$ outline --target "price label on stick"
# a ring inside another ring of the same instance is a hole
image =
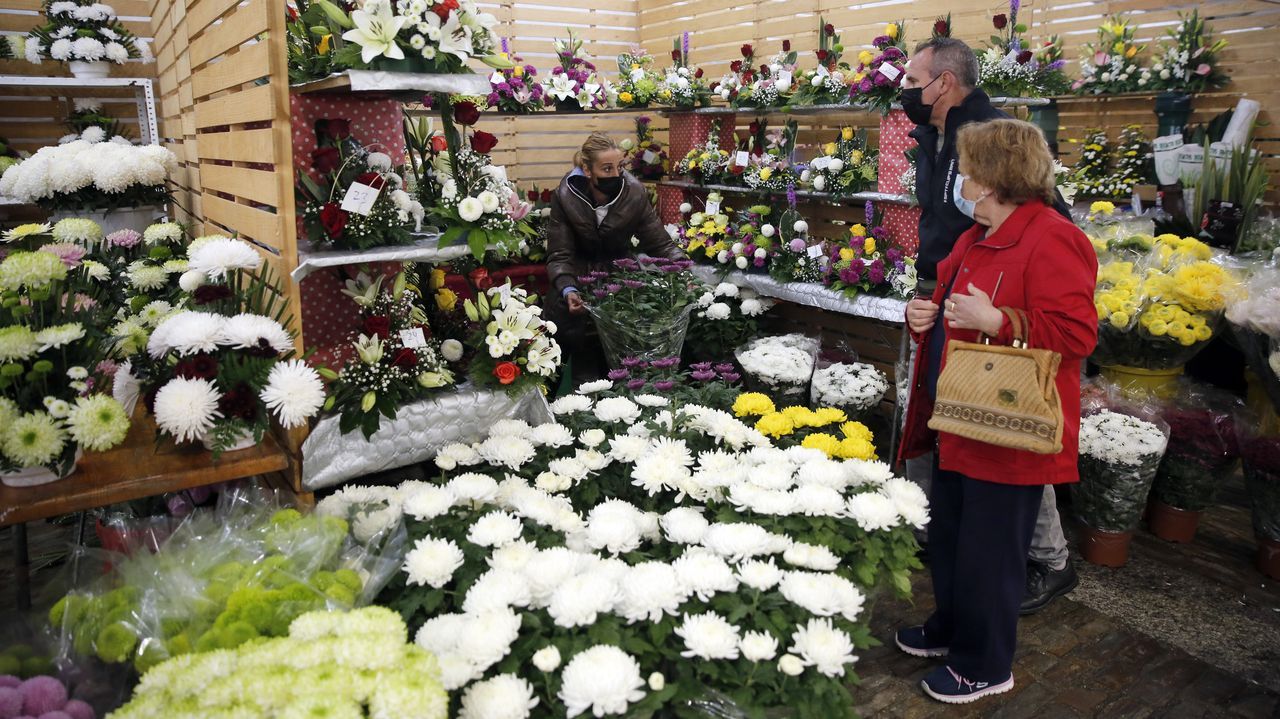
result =
[[[657,155],[651,150],[646,150],[642,156],[644,163],[649,164],[653,164],[657,159]]]
[[[792,74],[790,70],[782,70],[778,72],[776,83],[779,87],[784,89],[789,88],[792,82]]]
[[[420,348],[426,345],[426,339],[422,328],[412,328],[398,331],[403,347],[413,349]]]
[[[706,203],[704,213],[710,215],[717,215],[720,211],[720,202],[716,200],[708,200]]]
[[[345,211],[368,216],[378,196],[380,189],[360,183],[353,183],[349,188],[344,197],[341,204],[341,209]]]
[[[744,150],[738,150],[734,162],[735,166],[746,167],[749,163],[749,153]]]
[[[808,246],[807,253],[809,257],[815,259],[820,257],[823,255],[823,251],[821,245]]]
[[[896,81],[901,74],[900,70],[888,62],[884,62],[878,69],[879,72],[891,81]]]

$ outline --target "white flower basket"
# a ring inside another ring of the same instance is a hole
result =
[[[24,468],[16,471],[0,473],[0,482],[9,487],[22,488],[39,486],[63,479],[74,474],[83,455],[82,449],[77,448],[75,462],[67,473],[60,475],[43,466]]]
[[[165,214],[164,208],[154,205],[110,210],[66,212],[56,212],[51,215],[50,221],[55,223],[60,220],[73,217],[93,220],[103,228],[104,236],[122,229],[131,229],[141,233],[159,218]]]
[[[223,450],[223,454],[240,450],[247,449],[256,445],[257,443],[252,432],[246,430],[241,433],[238,439],[225,449]],[[206,450],[213,451],[213,445],[210,437],[206,436],[201,439],[202,444]]]
[[[69,61],[68,64],[69,69],[73,76],[79,79],[100,79],[109,77],[111,63],[103,61],[86,62],[84,61]]]

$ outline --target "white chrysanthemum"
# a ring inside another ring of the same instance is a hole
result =
[[[509,418],[498,420],[491,425],[489,436],[494,437],[511,437],[528,438],[532,432],[532,427],[526,422],[522,420]]]
[[[463,602],[463,611],[473,614],[513,607],[528,607],[533,598],[529,585],[520,571],[492,568],[477,578],[473,584],[469,587]]]
[[[86,333],[84,326],[77,322],[71,322],[45,328],[36,333],[35,339],[40,345],[41,352],[66,346],[83,338]]]
[[[783,577],[783,572],[776,566],[772,558],[768,560],[753,560],[741,563],[737,569],[737,575],[741,583],[759,591],[766,591],[777,585]]]
[[[636,461],[630,475],[633,485],[641,488],[651,497],[667,491],[679,491],[690,483],[692,473],[688,467],[672,462],[660,455],[651,452],[647,452]]]
[[[796,474],[797,481],[802,485],[810,485],[828,487],[837,490],[843,490],[848,483],[848,475],[842,463],[828,458],[823,457],[806,461],[801,466]]]
[[[164,222],[150,225],[143,231],[143,239],[146,244],[153,245],[161,243],[175,243],[181,241],[183,234],[183,230],[180,224],[173,222]]]
[[[613,385],[612,381],[605,379],[582,383],[578,388],[577,393],[583,395],[591,394],[610,389]]]
[[[794,497],[797,509],[806,516],[827,516],[834,517],[843,515],[845,511],[845,501],[843,495],[831,487],[815,485],[804,485],[794,489],[791,493]]]
[[[899,477],[894,477],[889,480],[880,488],[880,492],[887,496],[892,502],[895,509],[905,522],[918,529],[923,529],[929,522],[929,503],[924,491],[920,486],[906,479]]]
[[[606,468],[611,464],[612,460],[610,456],[593,449],[584,450],[580,449],[575,452],[574,459],[580,462],[591,472],[597,472]]]
[[[514,674],[502,674],[493,678],[472,684],[466,690],[461,699],[458,719],[526,719],[539,702],[530,683]]]
[[[154,412],[157,427],[181,441],[191,441],[201,439],[211,431],[217,418],[223,417],[217,407],[221,395],[213,383],[205,379],[175,378],[160,388],[155,397]]]
[[[569,478],[555,473],[551,471],[546,471],[538,474],[534,481],[534,486],[538,489],[551,493],[567,491],[573,486],[573,481]]]
[[[67,435],[54,418],[45,412],[29,412],[10,421],[0,436],[0,449],[8,459],[21,468],[34,467],[50,464],[63,452]]]
[[[818,616],[831,616],[840,615],[850,621],[856,621],[864,603],[864,596],[850,581],[832,573],[791,571],[786,573],[780,583],[779,590],[787,600]]]
[[[791,544],[787,538],[769,532],[758,525],[744,522],[730,524],[718,523],[711,525],[703,539],[702,544],[722,557],[736,563],[761,555],[770,554],[783,551]]]
[[[614,554],[623,554],[633,551],[639,547],[642,537],[643,513],[630,503],[616,499],[605,501],[592,508],[587,517],[586,535],[588,544],[593,548],[598,550],[602,549]]]
[[[615,423],[634,424],[641,414],[641,408],[630,400],[624,397],[614,397],[601,400],[594,407],[594,415],[600,421],[608,423]]]
[[[620,585],[622,593],[617,612],[631,623],[639,621],[659,622],[664,614],[675,615],[688,596],[672,565],[662,562],[650,561],[635,565],[621,578]]]
[[[835,628],[829,618],[813,618],[803,627],[797,630],[793,636],[793,646],[788,650],[798,655],[806,666],[814,666],[823,676],[833,677],[844,676],[845,666],[853,664],[858,658],[853,654],[854,648],[851,638],[843,631]]]
[[[498,493],[498,484],[491,476],[475,473],[467,473],[454,477],[447,485],[448,490],[459,500],[463,501],[480,503],[492,501]]]
[[[482,458],[487,462],[493,465],[503,466],[513,470],[519,470],[537,455],[537,449],[532,442],[521,437],[507,436],[492,436],[483,442],[476,448]]]
[[[590,398],[576,394],[571,394],[560,398],[551,403],[550,408],[555,415],[571,414],[590,410],[594,404]]]
[[[552,460],[548,465],[549,471],[566,478],[575,483],[579,482],[588,477],[590,471],[582,461],[576,457],[563,457]]]
[[[753,662],[770,661],[777,655],[778,640],[767,632],[748,631],[744,633],[740,641],[739,646],[743,658]]]
[[[570,578],[552,593],[547,610],[557,626],[568,628],[589,626],[595,624],[598,615],[609,612],[616,606],[622,596],[616,581],[606,573],[593,570]]]
[[[564,547],[556,547],[542,550],[528,562],[525,568],[525,577],[529,583],[535,605],[544,604],[558,587],[570,577],[574,576],[583,566],[588,556]]]
[[[728,304],[721,302],[715,302],[708,307],[705,311],[705,317],[710,320],[719,321],[728,319],[731,315],[731,309]]]
[[[201,312],[182,312],[170,316],[161,322],[152,333],[148,341],[147,348],[150,355],[158,359],[172,350],[182,356],[215,351],[220,343],[225,342],[224,329],[226,318],[216,314]]]
[[[450,582],[455,571],[463,564],[464,556],[461,550],[452,540],[424,537],[416,542],[413,549],[407,553],[403,567],[408,576],[406,580],[407,584],[420,586],[426,585],[438,590]]]
[[[596,645],[574,656],[566,666],[561,675],[561,686],[558,696],[565,705],[568,719],[588,711],[599,717],[614,714],[625,714],[628,704],[641,701],[645,695],[644,688],[646,684],[636,660],[617,647],[606,645]]]
[[[594,448],[606,441],[607,435],[603,430],[596,428],[584,430],[579,436],[578,441],[585,447],[590,448]]]
[[[852,496],[848,499],[846,508],[847,514],[853,520],[866,532],[873,532],[890,529],[899,523],[900,518],[893,501],[888,497],[878,492],[863,492]]]
[[[773,490],[766,490],[747,484],[736,484],[729,487],[729,501],[740,511],[747,511],[759,514],[775,516],[789,516],[795,512],[795,497],[788,492]]]
[[[198,239],[202,241],[189,252],[189,270],[198,271],[215,280],[223,279],[230,272],[242,269],[249,270],[257,270],[263,264],[263,257],[252,245],[244,241],[217,235]]]
[[[325,391],[323,382],[317,372],[300,359],[276,363],[269,372],[266,385],[260,394],[261,399],[268,408],[274,411],[282,427],[289,430],[304,425],[309,418],[317,414],[325,403]]]
[[[486,547],[500,547],[519,539],[523,531],[523,525],[520,520],[504,511],[495,510],[477,519],[468,531],[467,538],[471,543]]]
[[[682,584],[692,593],[704,601],[709,601],[717,592],[732,592],[738,588],[738,580],[732,569],[721,557],[701,547],[691,547],[673,562],[673,566]]]
[[[492,568],[522,573],[526,565],[539,551],[534,543],[521,539],[509,543],[501,547],[494,549],[487,561],[488,565]]]
[[[686,615],[683,624],[675,629],[675,633],[684,640],[686,650],[681,653],[681,657],[707,660],[724,659],[736,659],[739,655],[739,628],[731,624],[717,613],[709,612],[704,614],[691,616]]]
[[[448,512],[457,500],[454,494],[448,488],[428,485],[418,488],[404,497],[402,506],[405,514],[420,521],[427,521]]]
[[[529,437],[536,445],[544,447],[564,447],[573,443],[573,434],[566,426],[552,422],[539,425],[532,430]]]
[[[880,485],[886,482],[894,476],[892,469],[886,462],[853,459],[844,461],[842,466],[847,476],[847,486],[854,487],[869,485]]]
[[[124,441],[130,426],[129,418],[124,409],[116,400],[105,395],[98,394],[79,398],[66,415],[66,424],[71,436],[81,448],[93,451],[103,451],[119,444]]]
[[[701,544],[710,524],[700,510],[688,507],[678,507],[667,512],[661,519],[661,526],[668,540],[675,543],[686,544]]]
[[[609,439],[610,448],[609,455],[615,461],[626,463],[633,463],[649,449],[649,441],[645,438],[629,435],[620,435]]]
[[[839,559],[827,546],[810,544],[799,542],[794,542],[783,554],[783,560],[794,566],[821,571],[834,571],[839,565]]]
[[[792,464],[785,461],[774,461],[760,464],[752,468],[749,473],[749,479],[752,484],[765,490],[788,490],[794,485]]]
[[[699,453],[697,464],[698,471],[712,477],[736,477],[742,459],[736,455],[717,450]],[[721,486],[727,486],[728,482],[724,482]]]
[[[285,353],[293,350],[293,341],[288,331],[277,321],[268,317],[247,313],[242,313],[226,319],[223,329],[226,344],[238,348],[248,348],[269,347],[278,353]]]
[[[118,367],[112,381],[112,396],[122,405],[127,408],[132,408],[141,392],[141,385],[137,377],[133,375],[131,362],[126,361]]]
[[[532,662],[537,669],[544,672],[552,672],[560,666],[562,658],[558,648],[553,645],[547,645],[533,654]]]
[[[480,463],[482,459],[477,451],[469,445],[460,443],[453,443],[441,448],[434,459],[434,461],[438,468],[444,471],[451,471],[460,465],[469,466]]]
[[[636,403],[644,407],[656,408],[669,406],[670,400],[661,396],[649,394],[641,394],[633,398]]]
[[[722,282],[715,287],[713,291],[716,296],[725,297],[736,297],[739,295],[740,289],[737,285],[727,282]]]

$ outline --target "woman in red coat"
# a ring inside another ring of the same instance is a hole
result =
[[[1081,364],[1095,347],[1098,323],[1093,301],[1097,258],[1085,234],[1053,209],[1054,187],[1052,158],[1042,133],[1030,123],[1004,119],[963,127],[958,133],[959,173],[950,195],[959,210],[975,218],[977,225],[960,237],[950,255],[938,265],[938,286],[930,300],[912,299],[907,305],[906,322],[923,349],[917,357],[900,458],[906,459],[937,448],[930,500],[929,556],[937,609],[924,625],[898,630],[894,641],[903,651],[918,656],[947,658],[921,681],[923,690],[937,700],[959,704],[1011,689],[1018,611],[1025,589],[1026,558],[1044,485],[1076,482]],[[983,333],[1000,345],[1012,342],[1012,326],[999,307],[1023,309],[1028,317],[1030,346],[1062,354],[1056,381],[1064,415],[1063,450],[1053,456],[1008,449],[927,428],[948,340],[976,342]]]

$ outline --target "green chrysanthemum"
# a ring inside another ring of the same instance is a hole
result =
[[[136,289],[142,291],[156,290],[164,287],[167,282],[168,274],[163,267],[149,265],[139,261],[130,265],[127,271],[129,282]]]
[[[62,347],[83,338],[86,334],[83,325],[77,322],[72,322],[46,328],[36,333],[35,337],[40,346],[40,351]]]
[[[22,252],[12,253],[0,265],[0,290],[16,291],[24,287],[31,289],[48,286],[51,282],[66,279],[67,268],[60,258],[53,254],[45,252]]]
[[[111,397],[99,394],[80,398],[71,410],[66,420],[71,436],[82,448],[92,451],[102,451],[121,444],[127,435],[130,425],[129,419],[122,405]]]
[[[49,414],[42,412],[32,412],[23,415],[12,422],[4,434],[0,447],[8,458],[21,467],[35,467],[50,464],[61,454],[66,442],[66,434]]]
[[[35,356],[39,350],[40,344],[35,333],[28,327],[21,325],[14,325],[0,329],[0,362],[22,361]]]
[[[143,234],[143,238],[146,243],[150,245],[154,245],[163,242],[177,242],[182,239],[183,231],[179,224],[171,222],[157,223],[146,228]]]
[[[78,218],[70,218],[59,221],[53,228],[52,233],[57,242],[73,242],[83,245],[90,246],[101,241],[104,237],[103,229],[99,224],[91,220]]]

